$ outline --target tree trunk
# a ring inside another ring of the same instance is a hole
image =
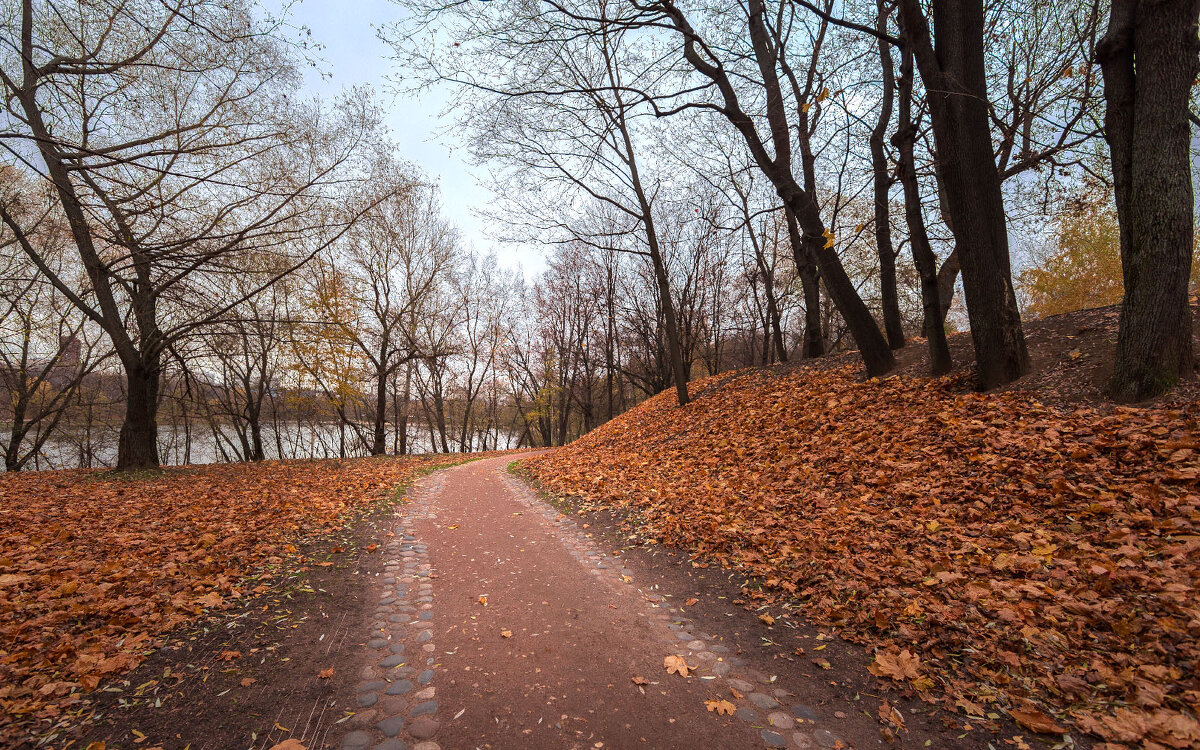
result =
[[[125,417],[119,433],[117,471],[126,471],[156,468],[160,464],[157,442],[157,411],[160,374],[158,358],[152,357],[149,363],[141,360],[124,362],[126,374],[127,393]]]
[[[386,422],[387,400],[387,374],[386,369],[382,364],[386,360],[381,360],[381,366],[377,370],[373,433],[370,454],[374,456],[386,455]]]
[[[1029,361],[1012,282],[1005,211],[1000,180],[992,149],[984,58],[984,12],[982,0],[934,0],[933,8],[936,50],[919,0],[901,0],[901,23],[926,87],[937,152],[936,167],[945,187],[945,206],[960,255],[965,296],[975,352],[979,388],[987,390],[1015,380],[1027,372]]]
[[[890,43],[881,39],[878,44],[882,75],[883,94],[876,124],[868,138],[872,161],[874,200],[874,224],[880,273],[880,294],[885,333],[891,350],[899,349],[906,345],[899,307],[895,261],[896,257],[891,235],[889,201],[891,182],[884,144],[893,109],[894,85],[893,62]],[[882,0],[878,0],[877,29],[884,34],[887,30],[887,4]]]
[[[409,451],[407,430],[409,417],[409,403],[411,396],[411,390],[413,370],[413,364],[410,360],[405,369],[404,385],[401,398],[400,413],[397,421],[399,433],[399,455],[407,455]]]
[[[902,54],[899,105],[899,124],[892,140],[898,152],[898,170],[904,193],[906,222],[909,228],[910,244],[915,265],[920,276],[923,313],[923,332],[928,342],[931,375],[937,376],[949,372],[953,366],[946,336],[936,255],[932,249],[925,224],[913,153],[917,125],[912,121],[911,110],[913,75],[911,51],[906,49]]]
[[[1192,261],[1194,196],[1191,180],[1189,94],[1199,69],[1197,27],[1200,4],[1197,0],[1113,0],[1108,29],[1097,50],[1102,68],[1106,103],[1105,136],[1110,146],[1119,224],[1124,290],[1114,369],[1108,390],[1117,401],[1134,402],[1161,394],[1193,370],[1192,331],[1188,289]]]
[[[801,282],[805,306],[805,321],[801,354],[803,359],[819,357],[825,354],[824,338],[822,332],[820,309],[820,291],[819,276],[814,262],[802,239],[794,212],[790,208],[785,206],[785,211],[789,237],[794,259]]]

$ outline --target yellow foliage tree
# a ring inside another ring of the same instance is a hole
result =
[[[1027,314],[1036,318],[1120,303],[1123,297],[1123,276],[1120,253],[1119,227],[1115,208],[1106,190],[1093,188],[1066,203],[1056,219],[1055,249],[1019,275],[1018,284],[1028,300]],[[1200,279],[1200,267],[1193,261],[1192,272],[1192,286]]]

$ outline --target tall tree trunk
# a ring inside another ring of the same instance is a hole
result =
[[[802,239],[794,212],[790,208],[785,206],[786,221],[795,264],[801,280],[805,309],[805,323],[803,333],[802,358],[806,359],[824,356],[825,350],[820,311],[820,290],[819,275],[814,262]]]
[[[1161,394],[1193,370],[1192,331],[1188,289],[1192,259],[1194,200],[1190,169],[1189,94],[1199,70],[1197,28],[1200,4],[1197,0],[1113,0],[1107,32],[1096,49],[1102,66],[1106,104],[1105,135],[1110,147],[1119,224],[1124,290],[1114,369],[1109,385],[1110,394],[1118,401],[1133,402]]]
[[[880,273],[881,304],[885,331],[889,346],[894,350],[904,347],[905,341],[899,306],[895,261],[896,257],[891,234],[889,200],[891,181],[884,145],[892,114],[895,83],[890,43],[881,39],[877,41],[881,66],[883,93],[876,124],[868,138],[872,161],[874,200],[874,224]],[[877,28],[882,34],[887,32],[888,3],[878,0]]]
[[[923,312],[923,332],[928,342],[931,375],[937,376],[949,372],[953,365],[945,332],[944,317],[936,256],[929,240],[923,214],[919,185],[916,174],[914,152],[916,125],[912,120],[911,109],[913,81],[912,53],[906,48],[902,54],[899,96],[898,128],[891,141],[897,149],[899,174],[904,193],[906,222],[909,228],[910,244],[915,266],[920,277]]]
[[[127,394],[125,416],[119,433],[117,471],[127,471],[158,467],[160,463],[157,442],[157,414],[160,371],[158,357],[147,357],[124,362],[126,375]]]
[[[411,392],[413,369],[413,362],[411,361],[406,364],[403,390],[401,395],[400,412],[397,422],[399,433],[399,444],[398,455],[405,455],[409,454],[408,435],[407,431],[409,418],[409,404],[411,396]]]
[[[1015,380],[1027,372],[1029,360],[1012,282],[1004,202],[991,142],[984,54],[984,12],[982,0],[933,0],[936,51],[920,0],[900,0],[900,22],[926,87],[936,148],[936,167],[945,187],[945,206],[960,255],[965,296],[974,346],[979,388],[990,389]]]
[[[369,451],[372,456],[386,455],[387,383],[386,348],[381,348],[379,355],[381,357],[379,366],[377,370],[372,443]]]

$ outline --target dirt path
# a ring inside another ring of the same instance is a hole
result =
[[[388,551],[400,556],[387,567],[357,691],[360,713],[347,727],[343,748],[418,748],[670,748],[847,747],[840,738],[817,725],[764,675],[753,671],[716,638],[697,631],[602,550],[594,548],[588,533],[537,499],[523,483],[505,471],[511,457],[474,462],[424,479],[410,494],[413,500]],[[663,662],[667,656],[680,656],[696,671],[688,677],[668,673]],[[734,715],[721,715],[707,708],[706,701],[726,700]]]

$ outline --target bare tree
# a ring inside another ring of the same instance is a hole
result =
[[[254,254],[278,254],[277,273],[262,286],[302,265],[350,224],[356,212],[331,198],[371,126],[371,111],[360,101],[348,101],[338,122],[326,122],[319,109],[292,104],[293,56],[273,27],[242,2],[182,0],[160,3],[125,1],[109,4],[22,1],[19,18],[0,33],[0,82],[4,87],[6,110],[0,141],[15,158],[52,185],[89,283],[86,295],[55,273],[31,242],[20,246],[65,297],[108,335],[126,374],[126,412],[119,443],[117,468],[131,469],[158,465],[156,414],[164,355],[173,342],[236,306],[246,295],[233,295],[221,280]],[[0,211],[0,218],[17,233],[15,218]]]

